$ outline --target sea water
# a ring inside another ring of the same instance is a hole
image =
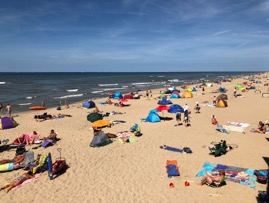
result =
[[[12,105],[14,112],[20,112],[28,110],[29,106],[39,106],[43,101],[47,107],[56,107],[59,103],[64,104],[67,102],[68,104],[76,102],[104,97],[108,96],[109,92],[114,92],[118,91],[123,93],[123,94],[131,91],[146,90],[157,88],[165,88],[165,86],[172,85],[178,87],[185,84],[198,83],[201,79],[206,80],[212,80],[223,79],[223,77],[235,77],[245,75],[251,75],[259,73],[259,72],[205,72],[169,72],[120,73],[95,73],[85,72],[81,73],[75,72],[63,73],[47,72],[49,73],[0,73],[0,102],[5,107],[8,103]]]

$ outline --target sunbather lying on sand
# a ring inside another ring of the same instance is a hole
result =
[[[20,155],[16,155],[13,159],[6,159],[0,160],[0,165],[8,163],[14,163],[15,164],[23,162],[25,158],[25,153],[24,153]]]
[[[31,171],[27,172],[29,173],[25,173],[20,176],[16,178],[11,182],[0,188],[0,190],[2,190],[7,189],[7,193],[13,188],[19,185],[25,181],[29,179],[30,179],[34,178],[34,174],[33,176]]]
[[[68,117],[72,117],[72,115],[66,114],[58,114],[56,115],[49,115],[45,117],[40,119],[41,120],[36,119],[37,122],[43,122],[43,121],[55,119],[60,118]]]
[[[265,124],[261,121],[259,121],[258,129],[257,127],[255,130],[255,128],[251,130],[251,132],[255,132],[263,134],[267,133],[266,132],[266,128]]]

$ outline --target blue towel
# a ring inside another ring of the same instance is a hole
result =
[[[177,176],[179,176],[180,175],[178,170],[177,167],[178,166],[172,165],[167,165],[166,167],[167,169],[168,177]]]
[[[228,166],[219,164],[217,164],[217,167],[216,165],[215,170],[224,170],[228,168]]]
[[[181,149],[167,146],[163,149],[170,151],[177,152],[178,152],[182,153],[184,151]]]
[[[216,130],[217,130],[223,133],[229,134],[229,133],[225,128],[224,129],[222,125],[217,125]]]

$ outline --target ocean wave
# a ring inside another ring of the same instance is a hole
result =
[[[0,82],[0,84],[6,84],[6,82]]]
[[[97,84],[100,86],[109,86],[107,87],[112,86],[117,86],[119,84],[115,83],[113,84]]]
[[[17,105],[21,106],[31,105],[33,103],[22,103]]]
[[[56,99],[62,99],[72,97],[80,97],[84,95],[82,94],[76,94],[72,95],[67,95],[59,97],[53,97]]]
[[[28,99],[32,99],[38,97],[36,96],[28,96],[24,98]]]
[[[118,87],[120,88],[106,88],[102,90],[104,91],[108,91],[117,90],[124,89],[126,88],[122,88]]]
[[[94,94],[104,92],[102,91],[92,91],[94,92],[90,92]]]
[[[167,81],[171,82],[179,82],[179,80],[177,79],[172,79]]]
[[[68,89],[65,91],[70,92],[77,92],[79,90],[77,89]]]
[[[140,82],[136,83],[131,83],[131,85],[146,85],[154,83],[152,82]]]

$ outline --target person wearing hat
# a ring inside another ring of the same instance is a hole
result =
[[[194,110],[195,110],[195,113],[200,113],[200,110],[201,108],[197,100]]]

